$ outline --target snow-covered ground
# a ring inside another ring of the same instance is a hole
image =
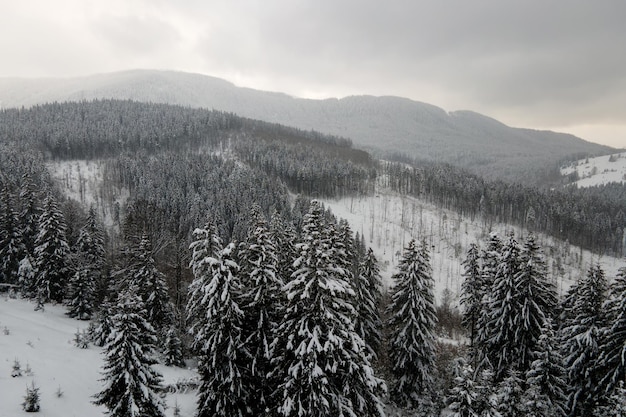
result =
[[[592,158],[581,159],[567,166],[561,168],[561,175],[567,176],[577,172],[578,180],[574,182],[578,187],[589,187],[606,184],[613,182],[620,183],[626,183],[626,153],[620,153],[618,154],[608,155]]]
[[[425,239],[431,247],[431,262],[435,284],[435,299],[440,300],[443,290],[449,288],[458,299],[464,269],[462,264],[471,243],[478,243],[483,249],[491,231],[498,233],[502,239],[513,230],[518,241],[522,244],[529,231],[505,224],[486,225],[480,218],[470,219],[455,212],[439,208],[422,200],[397,194],[380,188],[374,196],[350,197],[339,199],[327,199],[321,200],[337,217],[347,219],[353,231],[365,237],[366,244],[372,248],[379,261],[384,285],[388,289],[392,284],[391,276],[395,273],[404,248],[411,238],[419,240]],[[600,262],[608,278],[614,277],[620,267],[626,267],[626,259],[622,259],[604,256],[600,258],[590,252],[542,234],[538,234],[538,241],[544,252],[550,276],[554,281],[560,294],[564,293],[574,281],[585,274],[592,263]],[[557,261],[561,267],[559,271],[556,267]]]
[[[34,311],[34,304],[25,300],[8,298],[7,294],[0,295],[0,417],[12,417],[33,415],[22,410],[22,405],[27,388],[33,381],[39,389],[41,410],[37,415],[43,417],[83,417],[104,415],[106,409],[92,404],[92,396],[103,389],[100,371],[104,362],[103,349],[92,345],[85,349],[74,346],[74,336],[77,331],[85,329],[89,324],[65,316],[65,308],[61,306],[46,305],[45,312]],[[166,416],[173,416],[175,403],[180,407],[181,416],[195,416],[195,393],[170,392],[166,396],[167,405]],[[169,385],[196,377],[196,373],[188,369],[160,366],[155,367],[164,377],[164,384]],[[16,377],[11,376],[15,360],[20,363],[23,375]]]

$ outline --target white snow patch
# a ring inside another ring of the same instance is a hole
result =
[[[617,153],[619,154],[608,155],[578,160],[567,166],[562,167],[560,171],[562,176],[567,176],[576,172],[578,180],[572,183],[580,187],[590,187],[612,183],[626,183],[626,153]]]

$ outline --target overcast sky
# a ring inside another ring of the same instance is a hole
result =
[[[241,86],[281,92],[300,97],[321,98],[363,94],[402,96],[440,106],[449,111],[465,109],[477,111],[517,127],[542,128],[571,132],[589,140],[626,148],[626,1],[622,0],[408,0],[404,1],[349,0],[0,0],[0,76],[45,77],[75,76],[130,69],[172,69],[218,76]]]

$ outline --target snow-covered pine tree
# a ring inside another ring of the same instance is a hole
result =
[[[184,360],[183,345],[177,330],[175,326],[170,326],[166,334],[164,346],[164,350],[163,354],[165,358],[164,362],[166,366],[170,366],[185,367],[186,365]]]
[[[412,407],[417,406],[422,396],[428,396],[432,387],[432,374],[435,364],[435,338],[434,331],[437,320],[434,299],[432,271],[427,247],[425,241],[418,247],[416,240],[411,240],[405,249],[398,267],[399,271],[393,275],[394,285],[391,291],[391,302],[388,308],[389,320],[389,352],[394,380],[390,396],[398,405]]]
[[[39,232],[36,239],[34,251],[37,275],[36,279],[37,287],[43,297],[43,301],[49,301],[62,302],[65,295],[66,287],[71,275],[68,263],[68,257],[70,252],[65,233],[66,226],[63,215],[52,195],[50,193],[45,199],[39,221]]]
[[[517,370],[518,351],[519,347],[516,343],[517,321],[520,311],[515,278],[520,270],[520,247],[512,233],[501,248],[500,261],[497,268],[490,299],[485,326],[488,333],[485,346],[480,348],[485,349],[484,353],[494,372],[494,379],[496,383],[502,381],[509,369]]]
[[[165,280],[165,275],[157,269],[152,252],[152,246],[149,237],[143,233],[138,247],[133,254],[132,264],[130,267],[131,274],[130,281],[138,290],[144,304],[147,314],[146,318],[153,328],[157,329],[157,334],[162,335],[163,331],[169,327],[173,320],[172,313],[173,308],[169,299],[168,289]]]
[[[495,279],[500,262],[503,243],[500,237],[493,231],[485,249],[481,251],[480,258],[482,262],[480,272],[481,276],[480,280],[482,296],[480,303],[480,309],[475,326],[474,338],[473,359],[476,372],[491,368],[490,359],[487,355],[489,347],[489,340],[492,330],[489,324],[493,289]]]
[[[200,267],[194,269],[195,279],[204,284],[198,291],[203,295],[198,304],[192,307],[197,311],[202,312],[201,316],[195,316],[197,321],[192,329],[194,344],[199,352],[199,360],[198,369],[201,381],[198,393],[198,406],[197,417],[241,417],[251,414],[250,400],[254,400],[245,389],[244,379],[249,378],[248,371],[241,365],[244,358],[248,355],[242,337],[243,313],[236,299],[241,294],[242,288],[239,275],[239,267],[234,258],[235,244],[231,243],[216,253],[214,257],[208,256],[203,260],[198,260],[194,252],[194,263]],[[199,244],[193,247],[200,250]]]
[[[16,285],[20,282],[18,274],[20,261],[27,256],[26,247],[24,243],[19,221],[16,211],[14,209],[13,197],[9,189],[8,185],[5,184],[0,192],[0,283]]]
[[[609,295],[609,299],[606,303],[604,310],[608,317],[608,323],[601,336],[601,340],[599,348],[598,369],[601,377],[597,389],[599,395],[610,395],[616,388],[619,383],[626,381],[626,268],[621,268],[610,287]]]
[[[83,269],[90,277],[94,285],[94,291],[105,285],[102,279],[104,271],[105,261],[105,251],[104,232],[101,226],[98,222],[96,212],[94,208],[90,207],[86,221],[80,231],[75,247],[78,254],[79,269]]]
[[[105,388],[95,396],[94,404],[106,406],[110,417],[141,417],[146,416],[161,417],[165,415],[163,402],[160,398],[158,393],[161,389],[162,378],[160,374],[151,367],[156,363],[153,357],[156,340],[155,331],[146,319],[146,311],[136,288],[131,285],[128,289],[122,292],[117,301],[116,314],[112,317],[113,329],[105,348],[105,362],[102,382],[106,383]]]
[[[596,388],[601,377],[597,365],[598,353],[598,346],[602,330],[606,324],[604,306],[608,286],[603,269],[599,264],[590,267],[586,276],[571,288],[564,303],[568,310],[564,312],[565,321],[562,325],[560,337],[563,350],[564,364],[568,373],[567,378],[569,387],[567,408],[568,414],[573,417],[591,415],[598,398]]]
[[[267,226],[258,206],[253,206],[249,217],[251,226],[244,242],[239,245],[238,259],[241,267],[240,274],[244,289],[240,299],[240,304],[244,317],[242,333],[246,351],[250,353],[250,357],[244,357],[242,364],[251,374],[242,382],[248,386],[244,389],[256,400],[251,403],[252,415],[258,416],[275,407],[270,403],[278,382],[268,376],[271,370],[272,351],[270,347],[273,343],[280,320],[286,296],[282,289],[283,283],[277,272],[278,264],[278,257]]]
[[[30,174],[24,174],[22,177],[22,182],[19,195],[21,202],[21,210],[19,215],[21,223],[21,234],[28,253],[32,255],[34,251],[36,237],[38,233],[38,223],[40,214],[37,204],[37,199],[33,182]]]
[[[533,234],[530,234],[524,242],[519,257],[520,261],[519,270],[514,277],[515,283],[515,298],[513,317],[513,325],[516,330],[513,334],[517,352],[512,362],[514,369],[523,375],[529,370],[534,359],[534,353],[542,331],[549,321],[555,318],[558,302],[555,287],[548,279],[546,265],[538,245]]]
[[[213,223],[209,222],[202,228],[196,228],[193,233],[194,240],[190,245],[190,249],[192,253],[190,264],[194,277],[194,279],[188,288],[188,298],[186,308],[186,321],[189,328],[189,333],[194,336],[191,345],[191,349],[198,354],[204,342],[204,335],[198,335],[204,325],[205,321],[204,288],[212,281],[212,274],[210,270],[212,261],[223,248],[222,242],[217,233],[217,229]]]
[[[272,362],[276,373],[281,376],[283,381],[277,394],[278,414],[288,417],[359,416],[385,416],[379,395],[385,391],[384,382],[375,377],[365,351],[364,343],[355,331],[352,320],[355,315],[355,308],[347,301],[354,297],[354,292],[332,244],[337,238],[331,235],[335,229],[328,227],[322,205],[314,200],[303,220],[303,242],[296,245],[301,255],[294,264],[296,270],[285,288],[289,300],[285,312],[285,317],[278,330],[278,336],[273,347],[276,354]]]
[[[112,318],[115,314],[117,304],[106,300],[101,304],[95,320],[90,328],[90,338],[94,344],[101,347],[106,345],[109,337],[113,330],[113,323]]]
[[[285,283],[289,281],[294,271],[293,264],[298,255],[295,245],[298,240],[296,232],[293,226],[284,220],[277,211],[274,211],[271,218],[269,227],[270,231],[270,237],[276,248],[279,255],[278,260],[277,272],[281,280]]]
[[[381,333],[382,323],[379,310],[382,297],[381,289],[382,283],[377,260],[371,248],[369,248],[359,268],[355,285],[357,317],[355,323],[355,329],[359,335],[364,341],[372,361],[376,359],[380,350],[382,342],[382,337]]]
[[[478,397],[474,379],[474,371],[471,365],[464,365],[458,376],[454,377],[454,385],[447,396],[446,401],[451,412],[448,416],[452,417],[479,417],[479,410],[476,409]]]
[[[520,377],[518,372],[510,369],[508,373],[498,385],[496,394],[497,398],[497,409],[502,417],[517,417],[526,415],[526,408],[522,398],[524,392],[522,386],[524,382]]]
[[[75,272],[73,277],[70,279],[69,288],[68,315],[79,320],[87,320],[91,319],[94,309],[94,298],[95,288],[93,278],[90,273],[89,269],[83,269],[81,268]]]
[[[535,359],[526,373],[526,388],[523,398],[527,417],[562,417],[566,415],[567,385],[565,379],[566,372],[563,366],[563,359],[556,345],[557,340],[549,319],[544,326],[533,355]]]
[[[470,336],[470,349],[475,349],[474,345],[476,328],[479,318],[482,313],[482,301],[485,289],[483,284],[481,272],[479,246],[472,242],[467,252],[466,258],[462,263],[464,267],[463,280],[461,287],[461,291],[460,304],[464,307],[463,311],[462,324],[469,332]],[[472,357],[476,357],[475,352],[470,352]]]
[[[29,388],[27,385],[26,393],[22,407],[24,411],[29,412],[40,412],[40,397],[39,388],[35,386],[34,380]]]

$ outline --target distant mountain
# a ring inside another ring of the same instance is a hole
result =
[[[491,118],[469,111],[448,112],[435,106],[398,97],[353,96],[340,99],[313,100],[296,98],[283,94],[238,87],[224,80],[207,76],[180,72],[145,70],[130,71],[75,78],[38,79],[0,78],[0,106],[5,107],[30,106],[47,102],[112,98],[175,104],[228,111],[247,117],[350,138],[356,146],[368,149],[385,158],[398,157],[409,160],[446,162],[488,177],[531,182],[537,182],[550,175],[558,176],[558,162],[586,155],[601,155],[615,152],[612,148],[592,143],[568,134],[509,127]]]

